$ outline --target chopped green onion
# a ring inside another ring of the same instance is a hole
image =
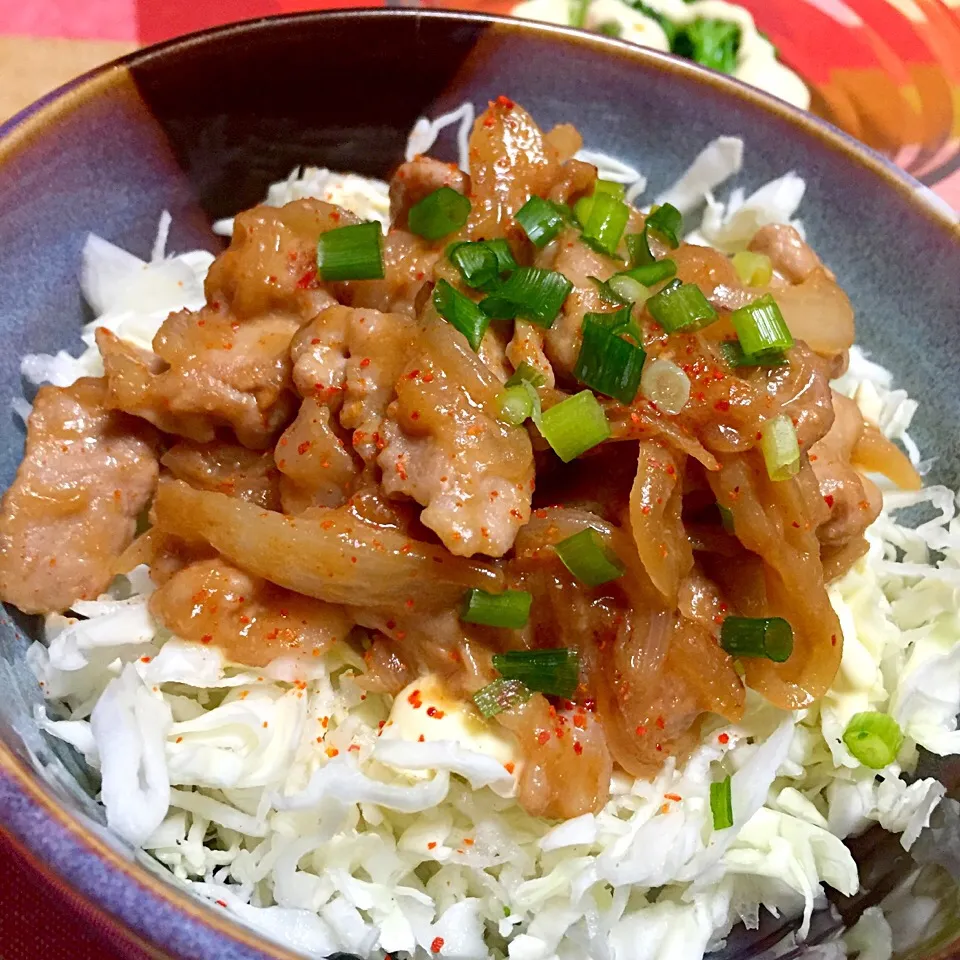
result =
[[[518,629],[526,625],[532,600],[532,595],[524,591],[507,590],[499,594],[493,594],[477,589],[471,589],[465,594],[459,618],[465,622],[503,628]]]
[[[793,632],[790,623],[781,617],[757,618],[727,616],[723,622],[721,629],[721,646],[733,657],[762,657],[778,663],[787,661],[793,651]]]
[[[596,191],[592,198],[593,202],[587,218],[583,223],[583,231],[582,238],[602,253],[615,256],[621,238],[629,217],[629,209],[623,201],[609,193]]]
[[[533,414],[533,402],[527,382],[512,386],[506,386],[498,395],[496,399],[498,410],[497,416],[499,420],[512,426],[519,426]]]
[[[379,222],[367,222],[333,229],[320,235],[317,247],[317,270],[321,279],[328,281],[379,279],[384,278],[384,268],[382,254],[382,230]]]
[[[738,24],[729,20],[698,17],[682,27],[675,27],[670,42],[670,51],[708,67],[731,74],[736,70],[741,42],[741,28]]]
[[[679,210],[669,203],[664,203],[653,210],[647,217],[645,223],[645,230],[653,230],[663,238],[671,248],[675,249],[680,245],[679,235],[682,230],[682,216]]]
[[[735,534],[734,523],[734,516],[733,511],[729,508],[717,503],[717,508],[720,515],[721,524],[725,532]]]
[[[508,242],[502,238],[499,238],[483,241],[488,248],[492,250],[497,258],[499,267],[499,271],[501,275],[511,272],[517,269],[518,265],[513,255]]]
[[[520,680],[531,690],[559,697],[570,698],[576,690],[579,680],[580,663],[577,650],[565,648],[513,651],[493,656],[493,666],[506,679]]]
[[[608,438],[612,432],[602,408],[591,391],[584,390],[541,413],[539,428],[547,442],[563,462],[569,462]]]
[[[561,273],[533,267],[522,267],[515,270],[496,292],[481,302],[481,308],[490,318],[505,319],[523,318],[547,329],[551,326],[572,288],[572,283]]]
[[[538,196],[533,196],[515,213],[515,218],[520,224],[530,241],[539,248],[544,246],[556,237],[564,225],[563,217],[550,202]]]
[[[903,741],[903,736],[900,726],[894,718],[886,714],[868,711],[855,714],[847,725],[842,738],[850,753],[863,765],[872,769],[882,769],[895,761]]]
[[[471,206],[469,199],[452,188],[444,186],[430,194],[409,209],[408,222],[410,231],[430,241],[438,240],[463,227],[469,217]]]
[[[621,307],[630,305],[633,301],[627,299],[622,296],[614,289],[610,285],[608,281],[604,281],[594,276],[587,277],[595,286],[601,298],[606,303],[616,306]]]
[[[734,821],[732,803],[731,777],[728,775],[723,781],[710,783],[710,805],[714,830],[722,830],[733,826]]]
[[[563,540],[555,545],[555,550],[566,568],[580,581],[593,588],[618,578],[625,572],[625,566],[614,551],[606,544],[600,534],[592,528],[587,528]]]
[[[465,335],[474,351],[478,350],[490,320],[476,303],[452,287],[446,280],[439,279],[433,293],[433,302],[438,314]]]
[[[660,412],[672,415],[678,415],[688,402],[691,389],[690,379],[684,371],[675,363],[665,358],[650,358],[644,365],[641,378],[640,388],[644,396],[652,402]]]
[[[747,356],[739,342],[735,340],[720,341],[719,348],[725,360],[731,368],[735,369],[743,367],[768,366],[781,366],[788,362],[782,352],[772,351],[756,356]]]
[[[800,469],[800,453],[796,430],[792,421],[786,414],[780,414],[761,424],[761,437],[760,444],[769,478],[774,481],[783,481],[795,475]]]
[[[592,194],[580,198],[575,205],[574,214],[581,226],[585,226],[593,208],[595,198],[597,194],[606,194],[618,200],[623,200],[625,193],[625,185],[614,181],[597,179]]]
[[[794,341],[775,300],[769,293],[752,302],[734,311],[729,318],[738,336],[739,342],[745,354],[749,356],[758,356],[773,352],[779,353],[793,346]]]
[[[674,280],[666,286],[646,302],[647,309],[656,321],[669,333],[698,330],[716,321],[717,313],[696,284],[685,284],[678,280]]]
[[[545,385],[547,381],[546,375],[538,369],[524,360],[506,382],[506,387],[512,387],[524,383],[528,383],[535,387],[539,387]]]
[[[610,278],[606,285],[612,291],[622,300],[632,304],[643,304],[651,294],[647,287],[626,273],[620,273]]]
[[[650,249],[646,227],[641,233],[628,235],[625,240],[629,255],[630,262],[632,267],[641,266],[654,263],[656,259]]]
[[[772,278],[772,263],[769,256],[751,251],[738,251],[732,258],[733,265],[740,279],[749,286],[759,287],[768,285]]]
[[[531,691],[525,684],[518,680],[511,680],[500,678],[483,687],[473,695],[472,700],[484,718],[489,718],[526,702],[531,697]]]
[[[584,317],[582,343],[573,373],[579,381],[599,392],[612,397],[627,405],[633,402],[640,384],[645,356],[643,348],[620,337],[620,327],[605,318],[612,316],[616,318],[619,314],[588,314]]]
[[[616,275],[618,277],[628,277],[648,287],[674,276],[677,270],[675,262],[671,259],[665,259],[633,267]]]
[[[448,259],[458,267],[464,283],[471,288],[486,289],[499,280],[500,270],[498,259],[495,253],[485,242],[464,242],[455,245],[448,253]]]

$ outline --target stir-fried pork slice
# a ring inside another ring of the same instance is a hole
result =
[[[506,349],[506,357],[516,371],[522,364],[526,364],[540,373],[545,379],[544,386],[552,389],[555,385],[555,374],[544,350],[545,330],[527,321],[518,319],[515,323],[512,337]]]
[[[864,420],[854,400],[834,392],[833,399],[835,418],[833,425],[823,438],[810,448],[809,459],[830,516],[817,527],[817,534],[821,543],[836,547],[861,538],[865,530],[877,517],[882,507],[882,495],[874,483],[851,466],[852,455],[864,431]]]
[[[470,194],[470,178],[454,164],[441,161],[421,155],[401,165],[391,179],[389,189],[391,224],[393,228],[406,229],[409,209],[431,194],[444,186],[464,195]]]
[[[444,256],[444,247],[435,245],[405,231],[394,229],[384,239],[382,252],[385,276],[381,280],[350,281],[334,284],[333,289],[339,301],[350,306],[404,314],[412,318],[418,314],[418,299],[425,290],[425,285],[431,281],[434,269]]]
[[[538,693],[521,706],[499,714],[496,720],[515,735],[523,751],[524,765],[520,775],[518,800],[529,814],[557,819],[568,819],[585,814],[598,812],[608,799],[612,765],[602,725],[592,713],[582,712],[561,715]]]
[[[339,412],[340,424],[353,432],[352,442],[354,448],[367,464],[373,462],[383,445],[381,426],[387,407],[394,395],[394,386],[412,350],[419,328],[415,322],[403,314],[385,314],[375,310],[337,306],[324,311],[295,338],[291,351],[294,364],[293,379],[302,396],[314,398]]]
[[[264,666],[280,655],[320,656],[335,642],[345,640],[353,624],[343,608],[281,588],[263,579],[246,573],[221,560],[207,560],[192,564],[172,576],[150,598],[150,612],[170,631],[185,640],[219,646],[228,660],[251,666]]]
[[[682,243],[676,250],[666,250],[664,254],[674,261],[677,267],[677,278],[686,283],[696,284],[716,309],[733,311],[759,297],[759,292],[745,290],[730,259],[712,248],[692,244]]]
[[[557,149],[546,140],[538,126],[524,109],[502,95],[476,120],[469,141],[472,210],[467,225],[467,236],[475,240],[505,236],[525,242],[525,234],[512,217],[532,195],[546,196],[560,174]]]
[[[361,473],[361,464],[339,436],[332,419],[331,410],[314,397],[307,397],[302,403],[297,417],[280,438],[275,453],[277,467],[283,476],[280,485],[283,507],[286,513],[299,514],[311,507],[337,507],[344,503]]]
[[[803,239],[795,227],[783,224],[771,224],[760,228],[751,240],[748,247],[750,251],[764,254],[769,257],[774,270],[789,283],[796,284],[803,282],[816,268],[823,267],[822,261]]]
[[[597,170],[595,166],[575,159],[571,159],[561,165],[559,177],[549,191],[548,198],[555,202],[571,205],[579,198],[591,194],[594,190],[597,178]]]
[[[291,202],[282,207],[258,206],[235,217],[233,237],[230,246],[211,266],[205,282],[205,291],[209,304],[227,306],[236,317],[244,319],[278,310],[287,311],[305,320],[313,316],[319,307],[315,295],[310,294],[318,285],[316,279],[317,238],[325,231],[360,222],[353,214],[320,200],[309,198]]]
[[[157,481],[156,438],[148,426],[108,408],[105,380],[84,377],[68,388],[44,387],[39,390],[29,419],[25,455],[12,486],[4,496],[0,524],[0,597],[30,614],[66,610],[74,600],[94,598],[105,590],[113,576],[114,562],[133,540],[137,518],[149,501]]]
[[[533,593],[530,625],[523,637],[525,645],[570,647],[579,650],[582,668],[579,698],[595,701],[608,746],[616,762],[633,775],[645,776],[658,769],[667,755],[685,755],[696,743],[699,718],[705,712],[714,712],[736,721],[743,713],[744,689],[731,660],[707,629],[675,612],[652,585],[628,533],[588,512],[565,508],[540,509],[519,535],[509,567],[511,582]],[[592,590],[575,580],[561,564],[552,545],[588,527],[597,531],[625,565],[624,576]],[[686,670],[681,661],[692,655],[696,670]]]
[[[465,589],[474,587],[496,591],[502,583],[502,574],[489,565],[450,556],[442,547],[410,539],[400,531],[365,523],[347,509],[331,510],[316,509],[299,518],[272,512],[222,494],[195,490],[180,481],[163,481],[158,487],[153,508],[159,531],[177,536],[189,543],[207,543],[235,565],[286,588],[333,603],[363,603],[370,607],[402,607],[413,594],[428,607],[457,606]]]
[[[557,373],[571,374],[578,357],[582,340],[581,331],[584,315],[591,312],[607,312],[612,308],[601,296],[596,283],[591,279],[608,280],[618,268],[613,260],[595,251],[581,240],[575,230],[563,230],[551,246],[556,252],[551,268],[563,274],[573,285],[560,314],[545,334],[545,352]],[[537,266],[548,266],[539,257]],[[545,248],[543,254],[548,257],[552,251]]]
[[[166,452],[160,463],[177,478],[185,481],[196,488],[221,492],[256,504],[266,509],[280,509],[279,476],[271,453],[250,450],[238,444],[217,440],[204,445],[182,440]]]
[[[185,311],[170,315],[154,338],[154,355],[122,341],[104,327],[96,333],[110,389],[110,405],[153,422],[160,429],[199,442],[213,441],[217,427],[231,427],[243,445],[257,450],[267,447],[294,414],[294,400],[290,391],[290,340],[300,325],[294,316],[270,313],[241,323],[221,311],[206,308],[196,313]]]
[[[450,552],[458,556],[502,556],[513,543],[517,531],[529,518],[534,479],[532,447],[525,428],[506,425],[496,418],[496,396],[503,385],[479,360],[464,336],[447,323],[438,320],[424,329],[396,386],[397,398],[382,429],[386,445],[379,457],[384,489],[390,494],[406,494],[424,506],[420,521],[436,533]]]

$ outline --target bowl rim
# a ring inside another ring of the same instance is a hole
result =
[[[708,69],[690,61],[621,40],[553,24],[480,12],[432,9],[363,7],[279,14],[217,26],[144,47],[95,68],[54,89],[0,125],[0,165],[9,162],[19,150],[77,104],[97,95],[132,69],[174,52],[184,52],[220,40],[299,23],[322,23],[347,20],[434,20],[490,26],[515,35],[532,35],[592,48],[629,61],[639,61],[671,75],[710,85],[722,93],[752,103],[786,121],[823,147],[879,177],[924,216],[932,228],[960,240],[960,218],[943,200],[889,160],[831,124],[729,76]],[[48,877],[66,885],[69,893],[90,905],[130,942],[154,952],[166,949],[130,920],[110,897],[103,897],[68,865],[72,857],[93,855],[117,879],[131,884],[157,908],[172,908],[184,915],[194,935],[225,937],[247,957],[269,960],[298,960],[301,956],[192,894],[176,883],[126,857],[89,827],[83,818],[61,807],[33,765],[19,757],[0,740],[0,803],[10,788],[19,804],[7,803],[0,808],[5,817],[1,825]],[[35,836],[44,829],[59,832],[62,842],[55,855],[45,857]],[[950,945],[927,960],[944,960],[953,955]]]

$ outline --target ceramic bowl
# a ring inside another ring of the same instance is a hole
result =
[[[76,279],[82,245],[89,230],[147,256],[163,208],[174,215],[170,249],[221,248],[208,224],[260,200],[267,185],[304,162],[383,177],[401,161],[407,133],[418,116],[439,114],[468,99],[479,105],[504,92],[521,103],[545,126],[572,120],[590,145],[631,162],[649,176],[652,194],[675,178],[707,140],[722,134],[739,134],[747,143],[745,170],[737,182],[748,189],[792,169],[808,178],[802,217],[813,245],[839,277],[857,309],[860,342],[884,361],[921,405],[914,434],[923,449],[937,454],[932,481],[959,483],[960,243],[955,220],[924,189],[838,131],[726,78],[678,60],[597,36],[536,24],[465,13],[367,10],[278,17],[218,29],[149,48],[81,78],[28,109],[0,130],[0,330],[7,346],[0,355],[0,408],[23,392],[17,359],[24,353],[76,348],[85,313]],[[90,792],[95,788],[76,756],[41,735],[33,718],[41,694],[23,659],[37,623],[8,609],[0,619],[0,824],[19,847],[124,937],[164,956],[196,960],[290,956],[213,907],[197,902],[109,835]],[[870,834],[856,844],[866,892],[821,914],[813,929],[816,941],[913,876],[913,866],[894,843]],[[959,912],[950,886],[935,886],[937,896],[920,933],[897,930],[906,958],[943,957]],[[771,922],[760,931],[732,937],[726,957],[763,957],[790,927],[789,921]],[[9,484],[22,452],[23,430],[8,412],[0,418],[0,488]],[[946,764],[938,772],[953,788],[960,777]]]

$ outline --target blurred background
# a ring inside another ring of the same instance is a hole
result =
[[[423,6],[446,6],[517,14],[584,27],[685,55],[767,89],[827,119],[891,158],[960,210],[960,0],[739,0],[735,4],[712,0],[702,13],[700,0],[423,0]],[[0,116],[5,118],[73,76],[141,46],[233,20],[325,7],[382,5],[383,0],[358,0],[355,4],[308,0],[0,0]],[[414,6],[418,0],[385,0]]]

